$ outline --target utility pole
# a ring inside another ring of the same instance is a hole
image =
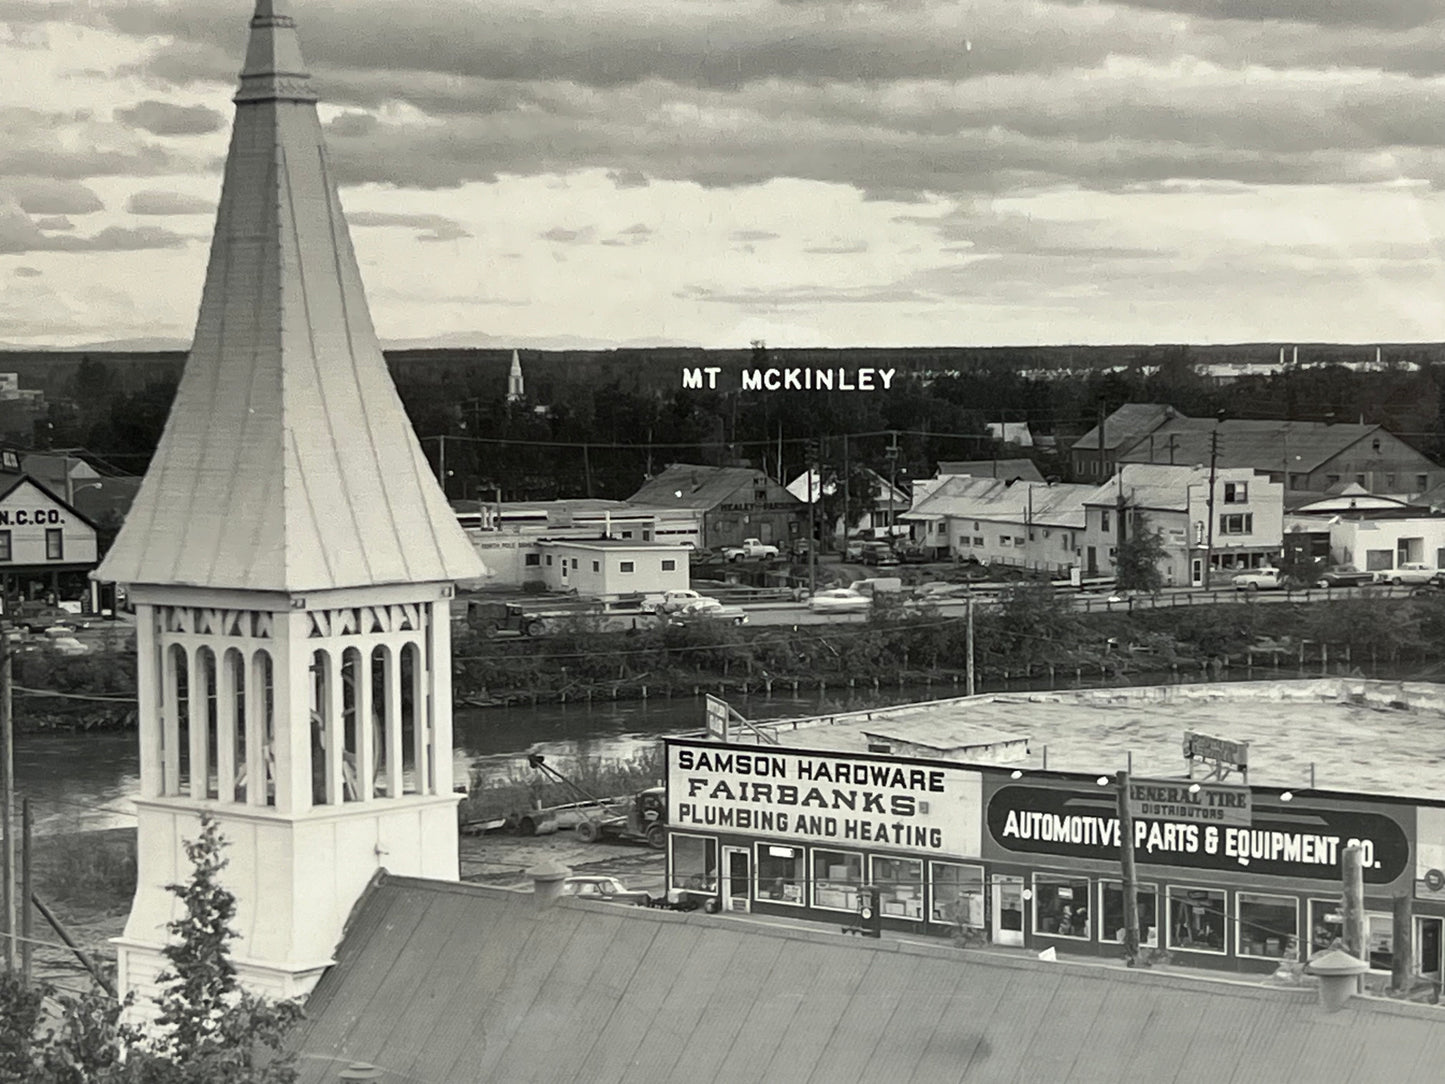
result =
[[[1362,849],[1358,844],[1344,848],[1342,860],[1342,897],[1343,939],[1345,951],[1360,960],[1368,962],[1368,947],[1366,943],[1366,918],[1364,908]]]
[[[1099,470],[1099,480],[1101,485],[1107,477],[1106,430],[1106,414],[1104,405],[1101,401],[1098,410]]]
[[[585,496],[591,499],[593,490],[589,446],[584,443],[583,450],[585,490]]]
[[[22,800],[22,831],[21,835],[22,853],[20,871],[18,916],[19,920],[21,973],[24,981],[28,984],[32,976],[33,950],[32,907],[30,901],[34,891],[33,878],[33,813],[31,799],[27,797]]]
[[[886,453],[889,464],[888,518],[887,516],[889,542],[891,546],[895,536],[894,527],[894,492],[896,480],[897,459],[899,452],[897,442],[897,431],[890,431],[890,444]]]
[[[970,593],[966,600],[966,694],[972,696],[976,694],[975,681],[975,656],[974,611],[973,598]]]
[[[842,472],[843,500],[842,506],[843,510],[843,551],[846,559],[847,543],[851,531],[849,465],[849,437],[844,433],[843,438]]]
[[[1204,572],[1204,587],[1209,588],[1212,576],[1212,554],[1213,550],[1216,473],[1219,437],[1218,423],[1211,432],[1210,447],[1210,465],[1207,500],[1206,545]]]
[[[6,969],[13,973],[16,966],[16,942],[18,938],[15,834],[13,721],[10,679],[11,667],[9,643],[5,630],[0,629],[0,762],[0,780],[3,784],[3,801],[0,805],[0,829],[3,833],[3,893],[5,946],[4,953]]]
[[[1116,778],[1118,814],[1120,837],[1120,857],[1124,912],[1124,950],[1129,967],[1134,967],[1139,963],[1140,938],[1132,810],[1129,798],[1129,771],[1118,771]]]
[[[807,458],[805,465],[805,474],[807,479],[808,507],[808,536],[807,540],[809,591],[810,599],[816,588],[816,527],[815,523],[814,466],[818,459],[816,440],[811,440],[806,444]],[[819,476],[819,488],[821,497],[821,476]]]
[[[439,480],[441,484],[444,497],[448,496],[447,491],[446,444],[447,436],[443,434],[438,437],[440,449],[439,454]]]

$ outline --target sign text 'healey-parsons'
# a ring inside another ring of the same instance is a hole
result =
[[[1248,826],[1251,819],[1251,790],[1247,787],[1215,783],[1172,780],[1134,779],[1129,782],[1128,797],[1133,816],[1180,822],[1199,822]]]
[[[793,838],[823,839],[940,853],[965,845],[977,835],[982,788],[976,772],[823,752],[781,751],[761,752],[668,745],[668,787],[670,823],[677,828],[699,827]]]

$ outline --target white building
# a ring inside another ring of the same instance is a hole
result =
[[[687,588],[690,584],[688,549],[683,546],[608,539],[548,539],[537,542],[541,558],[541,576],[549,590],[574,591],[580,595],[599,597],[638,593],[657,594],[670,590]]]
[[[140,761],[137,891],[118,951],[118,986],[146,1002],[155,989],[167,925],[181,906],[165,886],[187,877],[183,841],[197,837],[201,812],[213,814],[229,842],[222,881],[236,896],[234,963],[250,990],[286,997],[305,993],[329,963],[348,913],[377,870],[450,880],[457,879],[457,820],[452,768],[449,605],[456,581],[485,573],[432,475],[388,374],[371,320],[292,19],[259,0],[237,94],[235,120],[194,342],[161,440],[123,528],[96,575],[127,586],[136,611]]]
[[[1328,524],[1332,563],[1370,571],[1388,571],[1408,563],[1422,563],[1434,568],[1445,568],[1445,517],[1423,516],[1401,516],[1403,517],[1337,518]]]
[[[1080,537],[1085,525],[1084,498],[1095,492],[1093,486],[1006,480],[992,477],[948,476],[929,488],[915,488],[916,503],[900,518],[915,525],[915,536],[922,544],[957,558],[1019,566],[1051,572],[1064,572],[1078,564]]]

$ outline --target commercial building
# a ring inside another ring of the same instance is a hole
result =
[[[5,599],[52,597],[58,599],[85,596],[93,613],[99,609],[97,596],[86,580],[87,574],[97,566],[97,526],[74,507],[34,479],[23,475],[0,492],[0,579]]]
[[[1330,707],[1352,726],[1402,690],[1360,683],[1281,685],[1270,708],[1252,703],[1272,737],[1248,751],[1249,784],[1222,789],[1208,783],[1192,796],[1177,743],[1199,691],[1105,691],[1088,694],[1075,706],[1105,717],[1082,725],[1039,704],[1020,705],[975,698],[768,727],[763,741],[750,730],[727,741],[667,740],[669,885],[719,893],[721,909],[836,924],[857,913],[864,886],[878,888],[884,929],[943,937],[962,927],[989,944],[1117,957],[1124,928],[1118,808],[1113,773],[1133,760],[1136,778],[1158,780],[1135,808],[1135,845],[1142,940],[1183,965],[1262,973],[1326,945],[1340,933],[1341,856],[1352,842],[1363,847],[1369,965],[1383,975],[1393,965],[1392,900],[1400,892],[1412,897],[1414,972],[1440,982],[1445,892],[1445,791],[1427,771],[1406,772],[1393,787],[1376,789],[1357,773],[1353,790],[1334,785],[1351,777],[1350,758],[1319,745],[1310,750],[1330,785],[1311,787],[1305,765],[1277,753]],[[1027,727],[1035,750],[1042,735],[1060,770],[1019,752],[1008,726]],[[1408,762],[1412,750],[1386,750],[1377,781]],[[1152,733],[1134,718],[1157,700]],[[1116,757],[1127,718],[1134,753]],[[1438,691],[1429,690],[1427,712],[1445,719]]]
[[[696,546],[709,549],[738,544],[750,537],[781,546],[806,534],[807,505],[761,470],[748,467],[715,467],[673,463],[627,499],[627,503],[640,508],[657,510],[658,519],[675,528],[687,516],[695,526]]]
[[[582,595],[603,597],[643,592],[649,594],[687,588],[690,582],[688,549],[680,545],[667,545],[610,538],[586,539],[544,539],[537,542],[541,577],[550,591],[573,591]]]
[[[1059,573],[1079,565],[1081,540],[1086,518],[1083,501],[1096,487],[1061,483],[1048,484],[983,476],[951,475],[925,490],[915,489],[915,504],[899,518],[914,525],[917,540],[948,556]]]
[[[1164,552],[1159,565],[1165,585],[1204,585],[1206,563],[1216,573],[1225,574],[1275,564],[1281,554],[1283,531],[1283,486],[1248,468],[1220,468],[1214,472],[1213,526],[1211,532],[1210,471],[1206,468],[1135,464],[1123,464],[1117,475],[1082,500],[1087,512],[1082,538],[1082,565],[1085,575],[1112,575],[1116,569],[1117,545],[1137,529],[1156,530],[1161,534]]]

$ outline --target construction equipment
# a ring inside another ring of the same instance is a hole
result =
[[[547,764],[543,755],[534,753],[528,756],[529,765],[571,789],[583,800],[565,808],[576,813],[575,828],[578,838],[584,842],[593,842],[605,838],[627,839],[646,843],[654,849],[664,848],[666,837],[666,795],[663,787],[648,788],[629,796],[598,798],[589,794],[573,781]],[[544,809],[533,816],[545,814]]]

